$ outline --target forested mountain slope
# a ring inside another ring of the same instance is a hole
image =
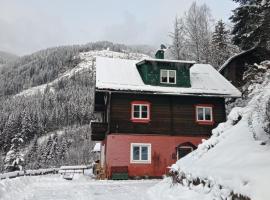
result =
[[[0,67],[9,62],[11,62],[17,59],[19,57],[13,54],[2,51],[0,51]]]
[[[0,161],[0,170],[11,168],[16,164],[25,165],[25,168],[38,168],[43,167],[58,166],[62,164],[82,164],[90,161],[92,144],[90,137],[89,123],[93,119],[92,112],[94,77],[92,62],[93,57],[97,55],[102,56],[117,57],[133,59],[140,59],[146,55],[140,53],[152,54],[151,48],[132,47],[106,42],[98,42],[80,46],[68,46],[52,48],[40,51],[28,56],[21,57],[14,62],[6,64],[0,71],[0,150],[2,157]],[[42,136],[46,136],[44,140],[37,139]]]

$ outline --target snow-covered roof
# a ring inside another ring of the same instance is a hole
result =
[[[96,57],[96,89],[99,90],[131,91],[134,92],[147,92],[157,94],[185,95],[208,96],[235,97],[240,97],[241,95],[240,91],[237,89],[217,71],[210,65],[206,64],[194,64],[190,69],[191,83],[191,87],[187,88],[181,87],[168,87],[145,85],[138,71],[136,66],[137,60],[131,60],[114,58]]]
[[[217,70],[220,72],[222,72],[228,65],[229,64],[235,59],[241,56],[253,51],[254,49],[255,51],[255,47],[252,48],[246,51],[243,51],[238,54],[232,56]]]
[[[101,143],[96,143],[92,151],[93,152],[100,152],[101,150]]]

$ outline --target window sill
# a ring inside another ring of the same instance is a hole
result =
[[[151,161],[137,161],[133,160],[129,162],[132,164],[151,164]]]
[[[131,119],[131,122],[136,123],[149,123],[150,121],[150,119]]]
[[[197,124],[202,125],[214,125],[214,121],[196,121]]]

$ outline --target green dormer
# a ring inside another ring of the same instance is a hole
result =
[[[171,60],[162,59],[164,52],[163,50],[159,50],[156,54],[157,59],[146,59],[141,61],[136,64],[137,68],[144,83],[148,85],[158,86],[181,87],[191,87],[190,78],[190,67],[196,62],[192,61],[189,61]]]

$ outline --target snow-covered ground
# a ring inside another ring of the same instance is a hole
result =
[[[65,180],[59,175],[45,175],[47,176],[26,177],[22,177],[13,179],[9,179],[0,181],[0,199],[3,200],[73,200],[145,200],[149,199],[147,192],[148,188],[153,186],[161,180],[141,180],[131,181],[133,180],[125,181],[109,181],[93,180],[86,176],[77,175],[72,181]]]
[[[180,185],[175,185],[173,186],[169,184],[170,179],[165,179],[164,181],[156,180],[134,180],[120,181],[94,180],[86,176],[78,175],[71,181],[65,180],[59,175],[45,175],[47,176],[23,177],[4,180],[0,181],[0,199],[3,200],[199,200],[197,199],[204,200],[209,199],[209,194],[202,195],[202,193],[195,190],[191,190]]]

